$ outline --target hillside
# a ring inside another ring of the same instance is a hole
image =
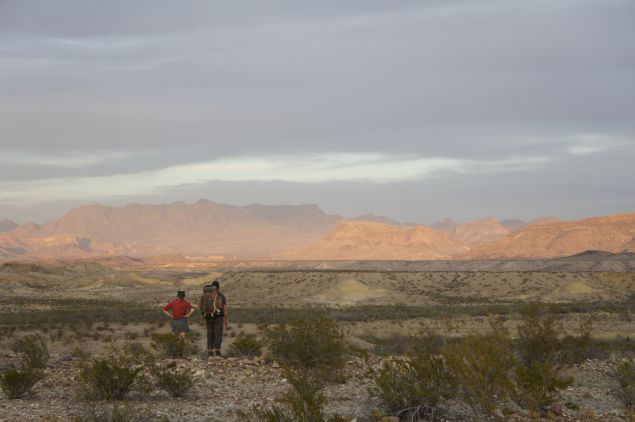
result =
[[[41,226],[25,225],[0,237],[1,253],[37,257],[79,257],[98,254],[124,254],[138,256],[161,255],[177,253],[186,255],[259,257],[268,255],[288,249],[307,245],[323,238],[335,228],[341,217],[325,214],[316,205],[286,206],[273,206],[255,205],[244,207],[219,204],[204,200],[191,204],[180,202],[163,205],[132,204],[122,207],[113,207],[98,205],[83,206],[72,210],[61,218]]]
[[[611,216],[591,218],[577,221],[557,222],[550,222],[539,224],[531,224],[498,240],[477,246],[464,256],[469,259],[490,258],[540,258],[572,255],[588,250],[594,250],[612,252],[628,251],[635,237],[635,214],[624,214]]]
[[[308,248],[300,250],[293,250],[281,255],[282,259],[308,259],[327,260],[350,259],[358,260],[369,259],[400,259],[409,260],[442,259],[448,258],[458,253],[465,252],[469,249],[446,233],[439,232],[424,226],[406,227],[395,226],[374,222],[343,221],[339,224],[334,232],[325,239]]]

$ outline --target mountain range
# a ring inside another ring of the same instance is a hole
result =
[[[19,225],[9,220],[0,220],[0,259],[83,259],[93,257],[193,256],[215,259],[351,260],[402,260],[546,258],[571,255],[588,250],[601,250],[615,253],[635,251],[635,213],[591,218],[577,221],[560,221],[552,217],[541,218],[528,223],[516,219],[498,220],[491,217],[459,224],[449,219],[428,226],[412,223],[401,223],[386,217],[369,214],[352,219],[325,213],[317,205],[277,206],[260,205],[234,206],[201,200],[192,204],[181,202],[159,205],[130,204],[122,207],[86,205],[71,210],[61,218],[42,225],[31,223]]]

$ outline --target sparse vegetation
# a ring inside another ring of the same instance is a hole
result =
[[[444,358],[428,351],[407,359],[392,360],[385,362],[380,370],[373,374],[377,388],[371,392],[384,402],[387,411],[391,414],[397,415],[408,420],[434,420],[442,414],[441,404],[446,400],[455,396],[457,388],[454,377],[448,369]]]
[[[112,349],[106,356],[92,359],[81,363],[80,372],[80,378],[83,382],[86,388],[84,391],[86,398],[92,399],[113,400],[120,400],[125,398],[131,390],[137,387],[144,389],[147,381],[143,375],[145,365],[136,357],[124,352],[118,352]]]
[[[635,366],[632,361],[622,361],[617,365],[614,376],[618,383],[619,387],[617,394],[620,400],[628,412],[635,412]]]
[[[330,382],[338,379],[338,369],[342,367],[347,353],[347,347],[344,341],[344,334],[336,322],[320,312],[315,312],[301,319],[295,319],[289,324],[280,325],[268,330],[266,336],[273,357],[285,367],[303,370],[320,372],[322,376],[315,378],[321,382]]]
[[[510,373],[516,364],[516,360],[509,339],[495,334],[475,335],[468,336],[459,341],[447,345],[442,352],[450,371],[455,379],[458,386],[458,397],[471,407],[476,414],[486,417],[491,417],[514,393],[514,384]]]
[[[156,366],[152,369],[152,373],[156,379],[158,387],[166,391],[174,397],[181,397],[191,389],[193,385],[193,375],[191,370],[187,368],[180,368],[175,365],[171,366],[165,367]]]
[[[41,378],[41,373],[36,369],[26,366],[22,368],[17,368],[13,366],[6,367],[0,375],[0,388],[9,399],[18,399],[31,394],[34,386]]]
[[[311,373],[301,371],[299,372],[288,372],[286,376],[291,386],[289,390],[280,401],[282,406],[265,407],[261,406],[257,406],[246,412],[240,412],[238,417],[247,422],[255,421],[272,422],[292,422],[296,421],[311,422],[344,422],[348,420],[337,415],[327,416],[324,410],[326,403],[326,398],[320,391],[318,386],[320,383],[313,377]]]
[[[50,357],[47,338],[40,334],[37,333],[24,336],[16,340],[13,350],[21,355],[21,358],[25,366],[36,369],[41,369],[45,367]]]
[[[195,348],[188,337],[183,337],[170,333],[154,333],[151,335],[152,343],[152,347],[162,353],[165,357],[172,358],[184,358],[187,354],[195,351]]]
[[[262,351],[263,344],[255,335],[251,334],[252,335],[241,335],[235,338],[235,339],[230,346],[229,353],[231,356],[248,358],[248,359],[252,359],[261,355]]]

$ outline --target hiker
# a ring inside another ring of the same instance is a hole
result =
[[[228,310],[226,297],[219,291],[220,287],[219,283],[216,279],[212,284],[205,285],[203,295],[201,296],[200,305],[202,315],[205,319],[207,328],[207,342],[208,356],[216,356],[221,357],[221,346],[224,327],[228,327]]]
[[[185,291],[181,289],[177,291],[177,298],[168,303],[163,309],[163,313],[172,318],[171,324],[173,333],[178,335],[184,338],[189,329],[188,318],[194,313],[194,308],[185,298]],[[169,312],[171,309],[172,313]]]

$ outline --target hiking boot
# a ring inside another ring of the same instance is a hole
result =
[[[208,357],[213,357],[215,356],[215,352],[213,351],[208,351]]]
[[[216,357],[222,358],[222,355],[220,351],[216,351],[215,354]]]

